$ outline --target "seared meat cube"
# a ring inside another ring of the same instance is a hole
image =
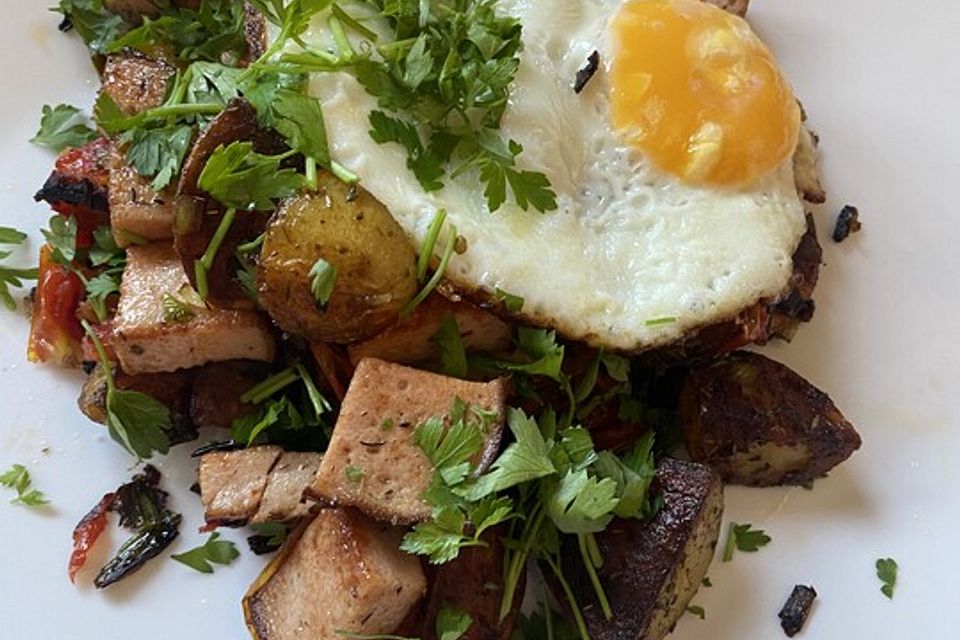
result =
[[[666,459],[659,464],[654,486],[663,499],[663,505],[650,521],[617,519],[595,537],[604,563],[597,571],[613,612],[612,620],[605,619],[583,565],[579,552],[572,550],[565,554],[564,573],[570,580],[592,640],[660,640],[671,631],[697,590],[710,565],[719,536],[723,506],[723,488],[719,476],[707,467],[696,463]]]
[[[263,363],[244,361],[227,361],[207,364],[199,369],[194,380],[191,400],[189,410],[191,420],[198,427],[207,427],[230,428],[234,420],[253,411],[254,406],[240,401],[240,396],[264,378],[262,374],[266,369]]]
[[[251,634],[259,640],[283,640],[308,638],[333,639],[343,632],[362,634],[387,634],[395,631],[426,591],[426,580],[418,559],[399,550],[403,531],[377,522],[352,509],[324,509],[304,528],[289,538],[277,556],[250,588],[244,600],[245,618]]]
[[[242,359],[272,361],[275,347],[272,329],[266,320],[257,311],[221,309],[189,305],[191,317],[172,322],[164,310],[171,297],[182,304],[196,298],[196,294],[190,287],[180,259],[169,244],[157,243],[151,245],[130,247],[120,289],[120,299],[111,342],[124,371],[131,374],[174,370],[193,367],[209,362]]]
[[[434,340],[445,318],[449,317],[455,320],[466,351],[495,352],[509,348],[511,343],[511,326],[492,314],[466,302],[455,303],[438,294],[432,294],[407,318],[401,320],[373,338],[350,346],[348,350],[351,361],[355,364],[365,357],[373,357],[402,364],[413,364],[438,357],[440,349]]]
[[[311,452],[285,452],[275,464],[269,474],[266,488],[257,511],[251,518],[251,522],[256,523],[293,520],[308,515],[309,505],[302,497],[306,487],[310,485],[321,463],[322,454]]]
[[[489,463],[499,447],[508,389],[506,379],[485,383],[469,382],[369,358],[359,363],[344,400],[331,442],[308,494],[331,504],[354,506],[379,519],[407,524],[428,519],[431,509],[421,497],[431,481],[433,469],[428,458],[413,441],[414,428],[429,418],[447,416],[455,399],[498,415],[487,434],[484,455],[477,462],[481,467]]]
[[[150,58],[135,52],[126,52],[107,56],[102,77],[101,92],[110,96],[124,114],[133,115],[161,105],[165,98],[169,83],[175,72],[171,65],[162,60]]]
[[[175,209],[174,195],[170,189],[158,191],[151,186],[151,180],[140,176],[135,169],[128,164],[122,152],[114,147],[109,157],[109,202],[110,220],[115,240],[119,246],[124,247],[146,240],[162,240],[172,238]]]
[[[305,489],[312,481],[320,464],[321,454],[312,452],[284,452],[277,446],[266,445],[231,451],[215,451],[202,455],[198,473],[202,502],[206,508],[205,515],[208,524],[238,526],[248,523],[281,522],[295,520],[307,515],[310,507],[302,498]]]
[[[681,393],[681,414],[685,442],[692,458],[715,468],[726,482],[756,486],[806,483],[822,476],[853,453],[861,444],[860,437],[827,395],[785,366],[758,354],[738,351],[726,359],[709,366],[695,368],[689,373]]]
[[[244,525],[258,510],[267,487],[269,473],[284,452],[278,446],[259,446],[241,450],[207,453],[201,457],[198,474],[201,493],[201,501],[205,508],[205,518],[208,523],[220,525]]]

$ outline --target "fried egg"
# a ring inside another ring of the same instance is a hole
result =
[[[492,297],[498,289],[523,298],[521,318],[599,347],[635,352],[675,342],[696,329],[731,318],[760,299],[775,298],[787,288],[794,252],[805,229],[804,210],[795,188],[791,156],[797,143],[801,115],[791,89],[767,49],[745,21],[697,0],[500,0],[496,9],[522,21],[524,50],[501,126],[502,138],[517,140],[525,149],[517,160],[521,168],[545,172],[557,194],[558,210],[546,213],[523,211],[509,202],[491,214],[477,176],[464,175],[427,194],[406,166],[406,152],[397,144],[378,145],[369,135],[368,114],[378,106],[354,78],[344,73],[320,73],[311,79],[310,91],[323,105],[333,158],[360,176],[363,186],[386,206],[418,246],[437,210],[444,209],[469,248],[449,262],[445,276],[459,291]],[[599,68],[580,94],[572,90],[576,75],[594,51],[599,52]],[[321,47],[330,42],[325,20],[317,20],[305,39]]]

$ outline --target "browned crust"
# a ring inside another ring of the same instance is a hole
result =
[[[723,489],[719,476],[704,465],[665,458],[658,467],[654,489],[663,497],[663,506],[649,522],[621,519],[615,521],[595,537],[604,562],[597,572],[613,611],[612,620],[605,620],[590,581],[585,573],[579,551],[571,548],[564,558],[564,571],[570,581],[593,640],[659,640],[673,625],[694,593],[707,569],[719,536],[723,504]]]
[[[824,475],[861,446],[860,437],[829,397],[786,366],[756,353],[738,352],[717,363],[691,369],[681,393],[680,405],[685,442],[692,458],[710,466],[720,473],[725,481],[756,486],[806,483]]]
[[[127,51],[107,56],[101,80],[101,93],[105,93],[111,97],[125,115],[132,115],[161,105],[165,98],[168,84],[175,72],[175,68],[163,60],[148,57],[136,51]]]

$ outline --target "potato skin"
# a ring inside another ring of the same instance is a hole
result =
[[[860,436],[825,393],[816,388],[786,366],[753,352],[738,352],[710,366],[696,367],[690,371],[681,392],[680,405],[684,439],[692,458],[717,470],[726,482],[755,486],[803,484],[822,476],[853,453],[861,444]]]
[[[351,195],[350,188],[328,173],[319,175],[319,192],[293,197],[285,203],[268,226],[262,252],[258,283],[260,303],[283,330],[304,336],[311,341],[349,343],[371,337],[395,322],[401,309],[416,293],[415,252],[403,231],[383,205],[362,189]],[[311,290],[310,270],[320,257],[336,268],[337,276],[332,294],[325,308],[318,305]]]

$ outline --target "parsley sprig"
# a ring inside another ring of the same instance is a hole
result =
[[[233,542],[219,539],[219,532],[213,532],[204,544],[180,554],[171,555],[172,559],[185,565],[199,572],[208,574],[214,572],[213,563],[221,565],[228,565],[241,555]]]
[[[728,535],[724,548],[722,558],[724,562],[728,562],[732,560],[735,551],[748,552],[755,552],[770,543],[772,539],[762,530],[752,528],[753,525],[749,523],[739,524],[735,522],[731,522],[729,526]]]
[[[38,276],[38,268],[18,268],[0,264],[0,300],[7,309],[14,312],[17,308],[17,303],[10,292],[9,287],[19,288],[24,286],[23,280],[35,280]],[[0,227],[0,244],[13,245],[22,244],[27,238],[26,234],[10,227]],[[0,250],[0,260],[5,259],[11,255],[11,251]]]
[[[35,144],[47,147],[55,151],[59,152],[68,147],[79,147],[95,139],[97,135],[96,131],[83,122],[78,108],[65,104],[59,104],[54,107],[43,105],[41,119],[38,131],[30,141]]]
[[[892,599],[897,580],[898,572],[898,566],[895,560],[891,558],[881,558],[876,561],[875,566],[877,578],[881,581],[882,585],[880,590],[888,599]]]
[[[369,114],[370,136],[380,144],[397,143],[407,151],[407,165],[426,192],[443,188],[445,181],[472,170],[483,185],[489,211],[497,211],[511,194],[516,205],[525,211],[531,207],[542,212],[557,209],[556,197],[544,173],[519,168],[517,159],[524,149],[515,140],[504,140],[498,131],[509,96],[509,87],[519,67],[519,53],[522,47],[520,22],[497,13],[495,0],[365,0],[364,4],[384,19],[391,36],[387,42],[378,41],[369,30],[337,6],[327,20],[337,52],[314,51],[300,44],[305,51],[285,53],[279,57],[279,65],[300,71],[326,72],[344,70],[354,75],[367,92],[377,98],[380,109]],[[348,27],[364,44],[355,48],[344,32]]]
[[[163,404],[147,394],[130,390],[119,389],[115,382],[113,366],[100,339],[87,321],[81,319],[81,324],[94,346],[103,369],[107,388],[105,405],[107,417],[107,425],[111,438],[139,460],[148,459],[155,453],[165,454],[169,451],[170,442],[167,430],[172,427],[170,410]]]
[[[22,464],[13,464],[11,468],[0,475],[0,485],[13,489],[17,492],[17,497],[12,499],[10,504],[18,504],[31,507],[36,507],[50,503],[41,491],[31,488],[32,481],[28,470]]]

